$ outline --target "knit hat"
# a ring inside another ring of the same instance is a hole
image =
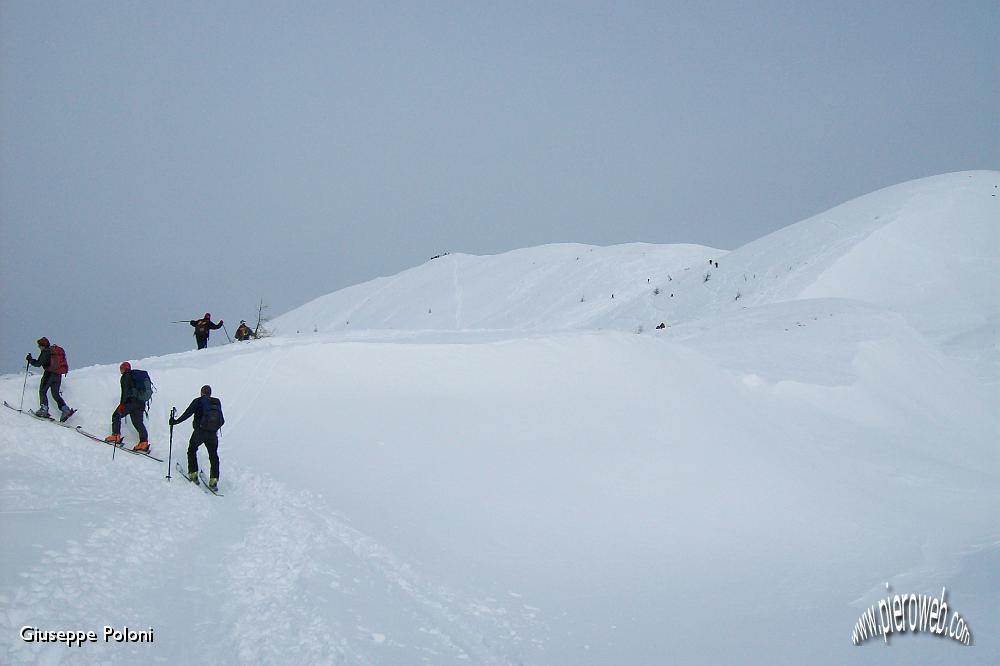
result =
[[[50,343],[47,337],[40,337],[36,342],[37,346],[42,347],[49,347]]]
[[[131,370],[131,366],[129,362],[125,361],[120,364],[120,372],[123,373],[128,372]]]

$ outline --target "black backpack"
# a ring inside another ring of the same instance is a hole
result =
[[[205,396],[202,400],[202,410],[199,425],[200,429],[212,432],[216,432],[222,427],[223,419],[221,409],[221,404],[216,400],[212,400]]]
[[[147,409],[153,395],[155,388],[147,372],[143,370],[136,369],[129,371],[131,382],[131,388],[127,390],[126,398],[134,399],[144,404]]]

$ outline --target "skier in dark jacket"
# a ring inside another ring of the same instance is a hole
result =
[[[222,327],[224,322],[221,320],[217,323],[211,323],[211,313],[205,313],[204,317],[198,320],[190,320],[190,325],[195,328],[194,335],[196,339],[198,350],[203,349],[207,347],[211,330],[217,330]]]
[[[140,441],[132,450],[147,453],[149,452],[148,432],[143,421],[145,406],[145,401],[138,396],[138,388],[130,363],[126,361],[120,364],[121,377],[120,382],[121,391],[119,404],[112,414],[112,434],[105,438],[106,442],[118,445],[122,442],[121,429],[121,423],[126,413],[130,418],[131,422],[138,433]]]
[[[197,449],[202,443],[207,447],[210,463],[210,472],[209,487],[213,490],[217,489],[220,470],[218,454],[218,431],[224,423],[221,401],[217,398],[211,396],[212,389],[208,384],[201,388],[199,397],[195,398],[179,417],[168,421],[169,425],[174,426],[193,416],[193,429],[187,452],[189,479],[198,483],[198,472]]]
[[[60,394],[62,375],[68,372],[64,351],[59,346],[52,346],[46,337],[42,337],[36,341],[40,351],[38,359],[34,359],[30,353],[26,357],[26,362],[35,367],[40,367],[44,369],[39,388],[39,398],[40,406],[35,415],[41,417],[49,417],[48,399],[47,395],[50,391],[61,413],[60,421],[65,422],[75,411],[68,406]]]
[[[241,320],[239,327],[235,330],[234,336],[237,341],[246,341],[257,336],[254,333],[247,325],[245,321]]]

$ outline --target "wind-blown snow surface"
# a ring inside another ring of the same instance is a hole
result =
[[[690,246],[549,246],[484,258],[449,255],[402,274],[338,292],[275,320],[276,338],[132,362],[150,372],[159,388],[150,417],[154,454],[168,455],[168,406],[184,407],[205,382],[222,398],[228,419],[221,440],[223,498],[211,497],[149,460],[119,454],[69,431],[0,408],[0,512],[0,663],[509,664],[814,663],[996,663],[1000,657],[1000,537],[997,271],[1000,173],[970,172],[920,180],[869,195],[728,253]],[[899,635],[853,647],[850,633],[860,614],[887,593],[940,594],[971,624],[974,647],[927,635]],[[71,371],[63,394],[79,411],[73,421],[103,435],[117,398],[117,368],[103,365]],[[154,644],[27,645],[17,637],[24,625],[49,629],[154,628]],[[17,404],[24,376],[0,378],[2,397]],[[190,421],[174,429],[173,459],[182,458]],[[32,377],[25,403],[33,405],[37,377]]]

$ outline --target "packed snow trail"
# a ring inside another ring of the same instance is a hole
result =
[[[1,664],[54,663],[310,663],[468,663],[509,664],[517,661],[516,631],[505,609],[469,599],[422,579],[404,563],[324,506],[322,498],[286,487],[271,479],[235,469],[222,479],[228,497],[213,499],[183,479],[165,480],[165,467],[121,457],[114,461],[81,438],[45,423],[17,422],[14,413],[4,419],[2,512],[7,533],[32,537],[6,541],[3,561],[33,563],[20,570],[15,566],[3,567],[0,624]],[[154,632],[153,644],[92,644],[70,650],[60,644],[28,645],[17,638],[22,627],[100,629],[106,625]],[[58,533],[34,533],[30,522],[36,512],[55,512],[60,526]],[[470,623],[467,608],[480,609]],[[174,455],[183,455],[183,446],[175,446]]]

